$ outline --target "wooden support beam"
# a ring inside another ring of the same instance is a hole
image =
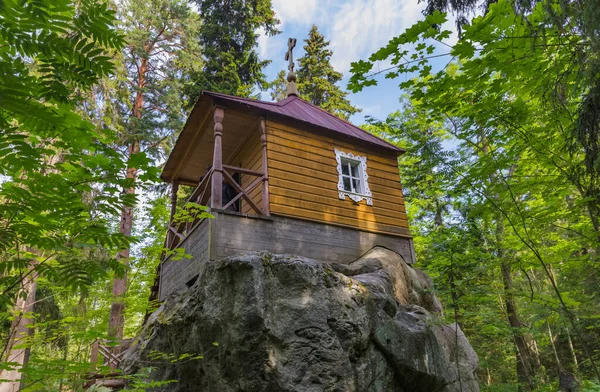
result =
[[[208,198],[210,197],[210,192],[207,196],[207,191],[210,185],[210,182],[208,182],[204,187],[204,188],[197,200],[197,203],[201,205],[205,205],[205,195],[206,197],[206,202],[208,202]],[[212,177],[212,171],[210,176]]]
[[[261,215],[262,213],[261,209],[257,206],[247,194],[244,189],[240,187],[240,186],[233,178],[228,172],[224,171],[223,173],[226,179],[234,188],[238,193],[242,195],[242,196],[257,213],[257,214]],[[259,178],[255,182],[262,180],[263,179]]]
[[[188,201],[192,202],[196,202],[200,203],[197,200],[202,193],[203,193],[211,179],[213,170],[212,167],[205,175],[192,194],[189,198]]]
[[[262,148],[261,152],[262,160],[262,169],[263,175],[262,192],[263,214],[270,217],[270,207],[269,184],[268,170],[267,147],[267,137],[266,120],[265,118],[261,118],[259,123],[259,127],[261,135],[261,140]]]
[[[222,135],[223,127],[222,123],[224,116],[224,108],[217,106],[214,109],[214,142],[213,165],[211,200],[211,208],[216,209],[222,209],[222,194],[223,174],[222,151]]]
[[[260,178],[256,179],[242,192],[238,193],[235,197],[230,200],[228,204],[223,207],[224,210],[227,210],[228,207],[232,205],[241,197],[245,195],[246,195],[245,199],[249,198],[248,194],[253,188],[264,180],[263,176]],[[255,211],[258,207],[256,205]],[[252,202],[249,203],[253,204]],[[258,213],[261,214],[261,212]]]
[[[171,225],[173,222],[174,217],[176,213],[177,203],[177,194],[179,187],[179,182],[177,181],[173,181],[172,185],[171,194],[171,208],[169,224]],[[167,243],[171,243],[172,235],[169,231],[167,234]]]
[[[98,358],[99,344],[98,340],[95,340],[92,344],[91,349],[90,362],[95,365],[97,361]]]
[[[185,236],[172,226],[169,226],[169,230],[173,233],[178,237],[183,240],[185,237]],[[185,222],[181,225],[185,226]]]
[[[238,173],[244,174],[261,177],[265,174],[264,173],[239,167],[228,165],[222,165],[223,169],[225,169],[234,172],[240,172]]]

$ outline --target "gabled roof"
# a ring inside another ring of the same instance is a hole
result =
[[[246,98],[237,97],[225,94],[205,91],[202,94],[228,102],[232,102],[261,110],[267,113],[275,114],[322,128],[353,138],[358,139],[381,148],[393,151],[398,155],[404,153],[404,150],[330,113],[296,96],[290,96],[283,100],[278,102],[269,102]]]

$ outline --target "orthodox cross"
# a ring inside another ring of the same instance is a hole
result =
[[[289,38],[288,41],[288,48],[287,52],[285,56],[285,60],[289,61],[288,69],[290,74],[293,74],[294,67],[293,58],[293,53],[292,51],[296,44],[296,39],[294,38]]]

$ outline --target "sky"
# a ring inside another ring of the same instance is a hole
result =
[[[333,54],[331,61],[335,69],[345,75],[340,85],[345,88],[347,84],[351,62],[365,60],[374,52],[386,44],[392,38],[399,35],[423,17],[421,13],[426,4],[417,0],[272,0],[274,9],[280,22],[279,29],[282,33],[273,37],[261,35],[258,41],[261,58],[273,60],[265,70],[268,80],[274,80],[280,70],[287,70],[287,63],[284,59],[287,48],[287,38],[292,37],[298,40],[294,53],[295,60],[302,56],[304,42],[313,23],[330,43]],[[406,76],[393,80],[387,80],[380,76],[378,86],[365,88],[362,92],[348,95],[351,103],[363,110],[349,119],[357,125],[364,124],[365,115],[384,120],[390,113],[400,109],[399,98],[402,93],[398,86]],[[386,68],[390,64],[377,64],[374,70]],[[271,100],[269,92],[263,92],[262,99]],[[445,28],[452,29],[450,21]]]

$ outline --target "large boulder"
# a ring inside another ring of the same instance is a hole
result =
[[[155,381],[176,381],[155,388],[160,391],[322,391],[472,392],[479,390],[474,374],[478,359],[458,325],[442,325],[440,318],[442,309],[428,276],[406,264],[398,254],[384,248],[375,248],[350,265],[329,265],[301,257],[263,253],[249,253],[206,264],[195,284],[185,293],[171,297],[151,316],[134,345],[125,355],[123,364],[126,374],[139,373],[141,368],[154,367],[149,379]]]

